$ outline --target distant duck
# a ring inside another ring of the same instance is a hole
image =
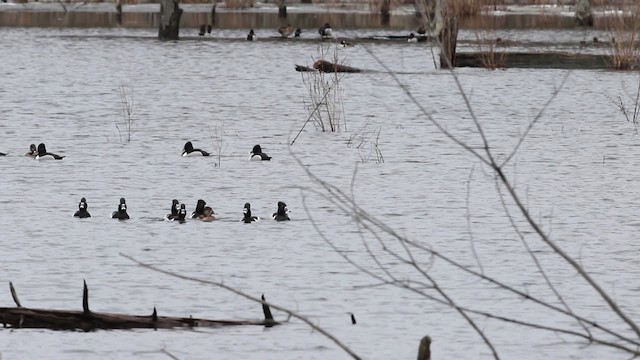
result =
[[[199,149],[195,149],[190,141],[186,142],[183,148],[182,155],[183,157],[192,156],[209,156],[209,153],[203,150]]]
[[[78,211],[74,212],[74,217],[85,218],[91,217],[91,216],[88,211],[88,206],[85,198],[83,196],[80,201],[78,207]]]
[[[28,157],[35,158],[38,154],[37,149],[35,144],[32,144],[31,143],[29,152],[28,152],[24,155]]]
[[[249,41],[253,41],[257,39],[257,36],[255,34],[253,29],[250,29],[250,30],[246,38]]]
[[[199,36],[203,36],[205,35],[205,31],[206,27],[204,24],[200,26],[199,35]]]
[[[174,199],[173,198],[172,203],[170,210],[170,213],[165,216],[165,219],[168,220],[174,220],[178,218],[180,208],[179,203],[180,202],[176,199]]]
[[[46,147],[44,143],[40,143],[37,150],[37,154],[34,159],[41,160],[61,160],[65,157],[63,156],[59,156],[59,155],[47,152]]]
[[[252,216],[251,212],[250,203],[245,203],[243,211],[243,217],[242,221],[245,223],[249,223],[257,221],[261,220],[260,219],[260,218],[256,216]]]
[[[207,26],[207,34],[211,35],[212,29],[212,25],[210,24],[208,25]]]
[[[301,30],[302,29],[298,28],[295,30],[294,37],[300,37],[301,35]]]
[[[113,212],[111,218],[122,220],[130,219],[130,218],[127,212],[127,207],[126,203],[125,198],[120,198],[120,202],[118,208],[118,210]]]
[[[200,199],[197,202],[196,208],[194,212],[192,213],[191,218],[193,219],[197,218],[204,213],[204,208],[205,210],[206,203],[204,200]]]
[[[410,43],[416,43],[418,42],[418,38],[416,37],[414,33],[410,33],[410,34],[407,41]]]
[[[343,47],[352,47],[353,45],[353,44],[348,42],[344,40],[343,40],[340,42],[340,46]]]
[[[180,221],[178,222],[183,223],[186,221],[186,217],[187,213],[185,204],[181,204],[180,207],[177,217],[175,220],[176,221]]]
[[[208,222],[216,220],[217,219],[213,216],[214,212],[212,208],[208,206],[207,205],[204,209],[203,214],[199,215],[197,219],[205,222]]]
[[[294,32],[294,28],[289,24],[286,25],[288,26],[282,26],[278,28],[278,32],[283,38],[287,38],[293,34]]]
[[[283,202],[278,202],[278,208],[277,212],[272,215],[273,219],[277,221],[286,221],[290,220],[289,216],[288,215],[288,210],[286,204]]]
[[[250,153],[251,155],[250,160],[255,161],[259,161],[264,160],[268,161],[272,158],[271,157],[264,153],[263,153],[260,145],[255,145]]]
[[[322,38],[323,37],[331,37],[332,35],[332,31],[331,27],[329,23],[325,23],[322,27],[320,27],[318,31]]]

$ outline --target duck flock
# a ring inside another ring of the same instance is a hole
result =
[[[62,160],[66,157],[48,152],[44,143],[40,143],[36,148],[36,144],[31,144],[29,151],[24,155],[37,160]],[[206,206],[206,201],[200,198],[197,202],[196,209],[191,214],[190,219],[208,222],[216,220],[215,214],[213,210],[210,206]],[[171,204],[170,213],[165,216],[165,220],[176,221],[183,223],[187,221],[187,212],[185,203],[181,204],[177,199],[173,199]],[[210,156],[210,154],[202,149],[194,148],[192,142],[188,141],[184,146],[182,152],[182,157],[193,156]],[[111,214],[111,218],[122,220],[130,219],[127,209],[126,198],[120,198],[118,209]],[[281,201],[277,203],[277,211],[272,214],[272,219],[278,221],[289,221],[287,205]],[[271,157],[263,153],[260,145],[255,145],[250,153],[250,161],[270,161]],[[87,200],[83,196],[78,205],[78,210],[74,213],[74,217],[83,218],[87,218],[91,217],[88,208]],[[252,223],[260,220],[260,218],[252,215],[250,203],[245,203],[243,211],[243,217],[241,221],[245,223]],[[0,152],[0,156],[5,156],[8,154]]]

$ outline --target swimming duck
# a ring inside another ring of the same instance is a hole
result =
[[[120,202],[118,208],[118,210],[113,212],[111,218],[122,220],[130,219],[130,218],[127,212],[127,207],[126,203],[125,198],[120,198]]]
[[[32,144],[31,143],[29,152],[26,153],[25,156],[33,158],[35,158],[37,155],[38,154],[37,149],[35,144]]]
[[[340,42],[340,46],[343,47],[352,47],[353,45],[353,44],[348,42],[344,40],[343,40]]]
[[[301,35],[301,30],[302,29],[298,28],[295,30],[294,37],[300,37]]]
[[[410,43],[416,43],[418,42],[418,38],[416,37],[414,33],[410,33],[410,34],[407,41]]]
[[[255,145],[250,153],[251,155],[250,160],[255,161],[266,160],[268,161],[272,158],[266,154],[262,152],[261,147],[260,145]]]
[[[282,26],[278,28],[278,33],[284,38],[286,38],[290,36],[294,33],[294,28],[289,24],[286,25],[288,26]]]
[[[326,23],[321,27],[320,27],[318,31],[322,38],[323,37],[331,37],[332,35],[332,30],[330,25],[328,24],[330,23]]]
[[[246,38],[249,41],[253,41],[257,39],[257,36],[255,34],[253,29],[250,29],[250,30]]]
[[[173,199],[172,202],[172,204],[170,210],[170,214],[167,214],[165,217],[166,220],[174,220],[178,218],[180,208],[179,206],[179,202],[177,199]]]
[[[41,160],[50,160],[54,159],[57,160],[61,160],[66,156],[59,156],[59,155],[47,152],[46,147],[44,143],[40,143],[38,146],[37,150],[37,154],[34,159]]]
[[[217,219],[213,216],[214,212],[212,208],[208,206],[207,205],[204,209],[203,214],[199,215],[197,219],[205,222],[208,222],[216,220]]]
[[[85,218],[91,217],[91,216],[88,211],[88,206],[85,198],[83,196],[80,201],[78,206],[79,210],[74,213],[74,217]]]
[[[277,212],[272,215],[273,219],[277,221],[286,221],[290,220],[289,216],[288,215],[288,210],[286,204],[283,202],[278,202],[278,208]]]
[[[173,220],[183,223],[186,221],[186,215],[187,213],[185,204],[181,204],[180,206],[180,210],[179,211],[176,219]]]
[[[186,142],[183,148],[182,155],[183,157],[190,156],[209,156],[209,153],[203,150],[199,149],[194,149],[192,144],[190,141]]]
[[[194,212],[192,213],[191,218],[193,219],[197,218],[204,213],[204,211],[206,203],[204,200],[200,199],[197,202],[196,208]]]
[[[251,212],[250,203],[245,203],[243,211],[243,217],[242,221],[245,223],[249,223],[257,221],[261,220],[260,219],[260,218],[256,216],[252,216]]]
[[[199,36],[203,36],[205,35],[205,31],[206,27],[204,24],[200,26],[199,35]]]

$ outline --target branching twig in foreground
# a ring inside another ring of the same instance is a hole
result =
[[[266,302],[261,299],[247,294],[242,291],[227,285],[221,282],[212,281],[200,279],[180,274],[159,268],[153,265],[139,261],[133,257],[120,252],[119,255],[131,261],[144,268],[177,278],[194,282],[216,286],[222,288],[247,299],[259,303],[264,304],[272,308],[286,313],[290,316],[298,319],[304,322],[312,328],[331,340],[354,359],[361,359],[361,357],[355,353],[348,347],[327,331],[312,322],[307,318],[293,311],[283,307]]]

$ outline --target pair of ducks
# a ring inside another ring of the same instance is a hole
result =
[[[30,157],[37,160],[61,160],[66,156],[62,156],[48,152],[44,143],[40,143],[36,149],[36,144],[31,144],[29,152],[26,153],[25,156]]]
[[[127,212],[127,207],[125,198],[120,198],[120,202],[117,211],[112,212],[111,218],[125,220],[130,218]],[[87,218],[92,217],[88,211],[88,205],[86,200],[83,196],[80,201],[78,206],[78,210],[74,213],[74,217],[83,218]]]
[[[288,215],[289,211],[286,204],[280,200],[277,205],[277,211],[272,214],[272,219],[276,221],[289,221],[290,219]],[[246,223],[250,223],[261,220],[256,216],[252,216],[250,203],[245,203],[243,211],[243,217],[242,222]]]
[[[206,201],[199,199],[196,206],[196,210],[192,213],[191,218],[207,222],[213,221],[217,219],[213,216],[214,213],[212,208],[206,205]],[[186,212],[185,204],[179,204],[178,199],[172,199],[171,212],[164,217],[167,220],[185,222]],[[278,211],[272,215],[273,219],[277,221],[286,221],[290,220],[287,207],[284,202],[278,202]],[[242,222],[247,223],[255,222],[260,220],[260,218],[252,215],[250,203],[245,203],[243,211],[243,217]]]
[[[278,32],[281,36],[283,38],[287,38],[293,34],[294,34],[294,37],[300,37],[300,36],[302,32],[300,28],[295,28],[295,29],[289,24],[286,25],[288,26],[282,26],[278,28]],[[257,40],[257,35],[256,35],[254,30],[252,29],[251,28],[246,38],[248,41],[252,41]]]
[[[194,156],[211,156],[208,152],[198,148],[194,148],[192,143],[189,141],[185,143],[183,148],[182,155],[183,157]],[[260,145],[255,145],[250,153],[250,160],[255,161],[259,161],[264,160],[268,161],[272,158],[265,153],[263,153]]]

